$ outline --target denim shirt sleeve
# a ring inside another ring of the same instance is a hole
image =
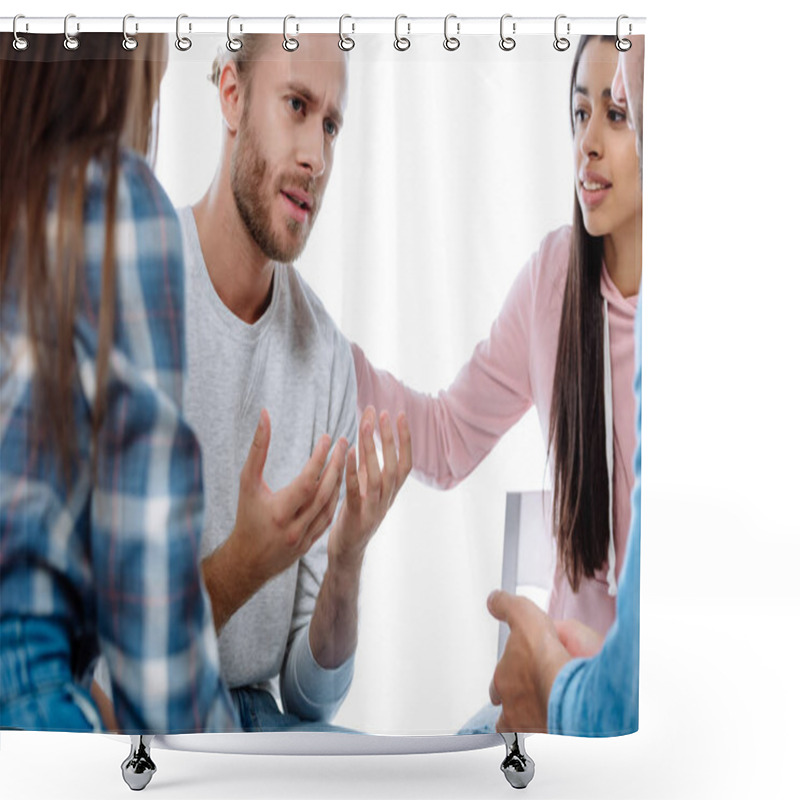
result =
[[[636,346],[637,366],[634,386],[637,402],[637,446],[634,458],[635,483],[631,503],[632,509],[630,534],[617,598],[617,619],[607,635],[603,648],[597,656],[587,659],[576,659],[567,663],[559,673],[552,687],[548,707],[548,729],[550,733],[586,736],[612,736],[630,733],[638,730],[639,666],[640,547],[641,517],[641,317],[642,301],[640,292],[636,322]]]

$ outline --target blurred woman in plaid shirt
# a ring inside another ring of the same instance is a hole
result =
[[[116,718],[122,732],[169,733],[235,729],[233,711],[219,675],[215,632],[197,561],[203,509],[199,446],[180,413],[184,364],[183,273],[180,230],[174,209],[143,158],[151,149],[151,122],[167,57],[166,35],[140,36],[136,50],[123,50],[118,33],[82,36],[78,52],[67,52],[62,36],[31,36],[26,51],[14,50],[10,34],[0,36],[0,603],[0,727],[65,731],[101,730],[103,724],[88,689],[94,664],[101,651],[109,664]]]

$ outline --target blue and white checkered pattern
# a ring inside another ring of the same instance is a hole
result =
[[[3,290],[0,347],[0,620],[50,619],[63,626],[68,635],[72,674],[77,684],[86,679],[99,652],[108,660],[118,721],[123,731],[134,733],[168,733],[236,730],[233,706],[221,680],[211,611],[198,566],[203,510],[200,446],[180,413],[185,356],[183,270],[180,229],[174,209],[144,161],[127,151],[121,159],[116,212],[116,299],[113,344],[109,365],[106,418],[99,434],[96,478],[90,472],[91,409],[95,398],[107,169],[94,161],[89,168],[85,200],[84,261],[77,288],[78,308],[72,338],[78,369],[71,396],[62,399],[73,404],[79,456],[68,485],[61,475],[54,443],[37,435],[33,404],[33,359],[24,308],[15,292]],[[55,211],[50,211],[47,231],[55,232]],[[12,690],[0,685],[0,707]],[[37,689],[18,685],[12,689],[18,694]]]

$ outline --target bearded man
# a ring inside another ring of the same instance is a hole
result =
[[[366,546],[411,468],[410,438],[404,417],[397,418],[397,447],[389,415],[368,408],[357,426],[356,381],[349,344],[292,264],[303,249],[318,214],[333,163],[335,146],[343,121],[347,87],[347,62],[335,35],[306,35],[295,52],[285,51],[282,36],[245,35],[241,50],[217,58],[211,77],[217,87],[224,127],[221,157],[214,180],[198,204],[180,211],[186,261],[187,375],[184,410],[202,445],[206,514],[201,556],[219,639],[221,667],[246,730],[325,729],[350,688],[357,637],[359,580]],[[373,437],[377,429],[383,447],[383,470],[379,464]]]

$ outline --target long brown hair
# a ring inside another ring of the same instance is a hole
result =
[[[611,533],[609,523],[609,481],[606,461],[603,340],[603,303],[600,287],[603,259],[603,238],[590,235],[585,228],[579,201],[575,194],[571,243],[560,325],[549,430],[549,451],[553,456],[553,523],[560,560],[573,591],[577,589],[583,576],[591,577],[606,561]],[[570,82],[570,105],[575,87],[577,69],[584,49],[593,37],[614,41],[614,37],[583,36],[579,43],[573,63]],[[570,106],[573,134],[574,119]]]
[[[18,299],[20,312],[26,320],[36,369],[33,387],[39,437],[52,437],[58,451],[65,480],[69,475],[76,450],[71,397],[76,368],[72,333],[76,312],[76,291],[83,266],[84,205],[88,162],[99,158],[107,167],[108,181],[105,197],[105,226],[100,313],[98,323],[97,396],[92,413],[93,443],[105,414],[105,387],[114,326],[115,280],[115,226],[118,166],[122,147],[127,146],[145,156],[151,144],[153,108],[158,96],[166,51],[164,35],[140,35],[135,51],[122,49],[120,34],[91,33],[82,37],[78,53],[65,51],[61,35],[28,35],[28,50],[15,51],[10,33],[0,35],[0,286],[5,297]],[[57,223],[53,238],[47,235],[48,208],[55,207]]]

